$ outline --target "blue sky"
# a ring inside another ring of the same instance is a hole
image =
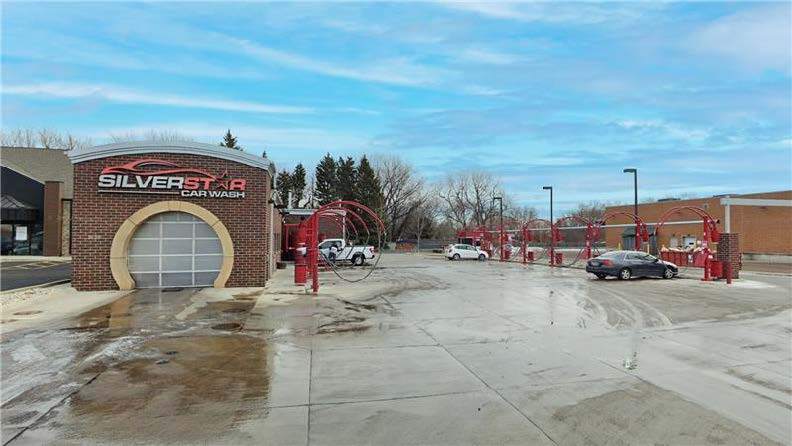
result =
[[[554,184],[560,210],[583,200],[632,201],[631,178],[620,172],[624,166],[640,168],[641,196],[658,198],[683,194],[705,195],[789,189],[792,185],[791,3],[640,2],[552,3],[177,3],[2,3],[2,116],[4,129],[46,127],[106,142],[109,135],[158,129],[174,130],[200,141],[216,143],[229,127],[251,154],[266,151],[279,168],[290,168],[299,161],[311,167],[323,155],[396,153],[413,163],[430,181],[457,170],[484,169],[500,176],[508,193],[519,202],[545,209],[546,196],[540,186]]]

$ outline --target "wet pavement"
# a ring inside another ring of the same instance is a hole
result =
[[[37,285],[61,282],[70,280],[72,269],[70,261],[55,261],[51,260],[33,261],[15,261],[6,257],[0,264],[0,291],[7,291]]]
[[[281,272],[269,289],[141,290],[75,317],[5,333],[2,340],[2,439],[4,444],[333,444],[790,444],[792,426],[792,327],[792,286],[788,277],[752,277],[731,285],[685,280],[596,281],[578,270],[479,262],[448,262],[432,256],[387,255],[369,281],[348,285],[327,272],[318,298],[288,285],[288,271]]]

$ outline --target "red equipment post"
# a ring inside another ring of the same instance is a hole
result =
[[[702,281],[709,281],[713,280],[713,269],[717,270],[719,265],[713,265],[712,253],[710,249],[710,244],[720,241],[720,233],[717,227],[718,220],[709,215],[705,210],[697,207],[687,206],[678,206],[670,209],[663,214],[654,232],[656,237],[659,234],[660,230],[671,216],[671,215],[681,213],[681,211],[686,211],[693,212],[702,219],[703,225],[703,230],[702,249],[699,253],[699,256],[703,256],[701,263],[695,262],[699,265],[703,266],[704,270]],[[724,274],[721,266],[721,272],[715,271],[715,278],[721,278]]]
[[[358,224],[364,229],[367,236],[373,234],[369,229],[370,225],[374,226],[380,243],[385,235],[384,225],[378,215],[365,206],[353,201],[335,201],[319,208],[307,219],[300,223],[297,234],[297,247],[295,251],[295,284],[304,285],[307,281],[307,274],[311,275],[313,293],[319,292],[319,247],[319,226],[320,218],[328,219],[341,226],[342,232],[346,233],[346,226],[350,225],[355,239],[361,234],[354,225]]]
[[[592,251],[592,240],[594,233],[593,225],[589,222],[587,226],[585,238],[585,259],[591,259]]]
[[[307,236],[306,221],[302,221],[299,225],[297,230],[294,254],[295,266],[295,272],[294,279],[295,285],[304,286],[306,282],[307,276],[306,250]]]
[[[550,266],[555,266],[560,263],[556,257],[555,250],[555,243],[561,240],[560,230],[558,229],[557,224],[551,222],[551,228],[550,226],[551,235],[550,240],[551,238],[550,257]]]

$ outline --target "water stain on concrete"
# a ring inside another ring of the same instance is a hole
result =
[[[549,435],[560,444],[687,444],[710,445],[755,445],[778,444],[766,437],[712,411],[685,400],[674,393],[642,381],[629,387],[582,400],[575,404],[559,408],[551,415],[550,422],[545,428]]]
[[[25,437],[45,442],[66,439],[73,442],[111,442],[132,438],[141,443],[203,443],[233,429],[242,421],[265,416],[270,393],[272,354],[266,341],[243,335],[191,336],[151,340],[143,344],[141,349],[159,360],[155,361],[148,357],[134,359],[111,365],[92,382],[73,395],[26,433]],[[164,362],[161,357],[178,351]]]

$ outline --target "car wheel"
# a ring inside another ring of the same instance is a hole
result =
[[[458,253],[453,255],[453,260],[460,260],[461,258],[460,253],[459,255]]]
[[[620,280],[628,280],[632,277],[631,270],[628,268],[622,268],[619,272],[618,276]]]
[[[674,277],[674,273],[672,269],[670,268],[665,268],[664,272],[663,273],[663,278],[666,279],[670,279]]]
[[[358,266],[362,266],[364,263],[364,259],[363,255],[359,254],[357,254],[352,258],[353,265]]]
[[[607,275],[603,273],[596,273],[595,276],[600,280],[606,279]]]
[[[480,261],[484,261],[486,260],[486,256],[484,254],[480,254],[478,257],[479,262]]]

